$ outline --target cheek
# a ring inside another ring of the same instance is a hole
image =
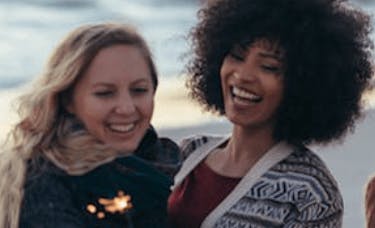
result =
[[[221,91],[221,95],[225,96],[226,93],[228,93],[227,88],[228,90],[227,86],[228,82],[227,83],[227,78],[223,72],[220,72],[220,83]]]
[[[283,83],[284,83],[281,79],[277,84],[276,89],[277,87],[275,94],[276,92],[276,94],[279,99],[279,104],[283,98],[284,94],[284,87]]]
[[[280,87],[276,89],[275,89],[274,93],[272,95],[273,105],[271,105],[275,108],[273,109],[278,109],[281,104],[281,103],[283,99],[283,89],[284,88]]]
[[[87,128],[91,128],[94,125],[102,121],[105,116],[109,111],[108,103],[106,102],[98,102],[97,100],[88,98],[86,99],[82,99],[81,102],[77,102],[76,104],[75,113],[76,117],[82,121],[85,125]]]
[[[221,67],[219,72],[220,74],[221,85],[222,84],[223,84],[225,80],[225,75],[229,74],[227,72],[227,68],[225,63],[225,59]]]
[[[104,119],[104,117],[101,112],[100,112],[93,110],[92,109],[90,113],[89,110],[86,112],[79,113],[79,115],[77,116],[83,123],[84,124],[88,131],[97,131],[102,124]],[[89,133],[94,133],[92,132],[91,132]]]
[[[144,116],[148,119],[152,119],[151,118],[153,114],[154,106],[154,104],[153,95],[152,98],[145,100],[142,105],[142,112]]]

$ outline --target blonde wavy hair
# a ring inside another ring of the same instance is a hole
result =
[[[74,30],[66,36],[53,52],[43,72],[29,93],[24,94],[19,100],[18,109],[20,120],[9,133],[0,158],[0,227],[7,228],[14,228],[18,227],[22,201],[24,184],[28,162],[32,161],[39,157],[44,157],[71,175],[83,174],[106,162],[113,160],[117,156],[116,151],[110,149],[89,134],[83,127],[77,129],[77,120],[66,111],[65,107],[70,98],[75,84],[83,74],[95,56],[102,49],[114,45],[120,44],[136,46],[142,53],[150,68],[155,90],[158,82],[156,70],[148,47],[143,39],[133,28],[123,24],[103,23],[104,24],[85,25]]]

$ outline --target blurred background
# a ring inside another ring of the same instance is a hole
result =
[[[151,46],[160,74],[166,78],[178,75],[182,68],[181,54],[187,50],[187,46],[185,38],[186,33],[196,20],[195,14],[199,4],[199,0],[0,0],[0,88],[7,88],[16,86],[29,81],[41,70],[50,52],[61,38],[68,32],[81,24],[106,21],[118,21],[135,25]]]
[[[221,119],[201,112],[199,108],[188,100],[184,86],[184,66],[187,59],[183,57],[189,50],[189,44],[186,38],[188,31],[197,21],[196,16],[197,10],[206,0],[0,0],[0,139],[3,138],[17,118],[15,113],[11,108],[12,101],[18,96],[41,71],[50,53],[62,37],[74,28],[86,23],[115,21],[132,24],[137,27],[139,32],[143,35],[150,46],[159,72],[160,82],[160,87],[157,93],[156,106],[153,123],[162,135],[178,140],[190,134],[206,132],[211,133],[227,133],[230,129],[229,124]],[[375,159],[373,137],[375,133],[375,116],[373,108],[369,108],[368,115],[365,120],[360,123],[355,133],[347,138],[343,144],[322,148],[315,148],[332,169],[333,173],[337,178],[345,199],[345,208],[344,227],[364,227],[363,202],[363,187],[369,175],[375,171]],[[369,13],[375,14],[375,0],[357,0],[352,3],[359,5]]]
[[[0,99],[0,113],[8,113],[9,102],[14,99],[5,99],[15,97],[23,86],[26,85],[40,73],[50,53],[64,35],[81,24],[96,22],[118,21],[135,25],[149,44],[154,55],[154,59],[159,72],[161,87],[158,92],[157,102],[158,102],[153,121],[155,125],[163,128],[184,125],[198,124],[214,120],[211,116],[202,114],[198,109],[192,109],[190,103],[186,99],[186,94],[184,88],[183,70],[187,59],[183,57],[189,50],[189,45],[186,37],[190,29],[195,23],[197,10],[206,0],[0,0]],[[161,107],[166,108],[166,102],[171,107],[170,103],[179,106],[179,110],[171,110],[179,113],[178,118],[171,118],[162,114]],[[354,4],[359,4],[369,12],[375,12],[375,0],[357,0]],[[4,114],[0,119],[0,128],[2,123],[11,121],[12,117]]]
[[[99,22],[108,22],[115,21],[134,25],[147,41],[154,56],[160,79],[160,85],[157,95],[157,103],[153,123],[159,127],[167,127],[176,126],[182,123],[186,125],[199,123],[211,117],[202,117],[200,111],[191,109],[184,92],[183,67],[186,62],[183,56],[188,51],[188,45],[186,37],[190,28],[196,21],[196,12],[202,0],[0,0],[0,129],[0,139],[9,128],[9,123],[13,123],[15,119],[15,112],[10,108],[14,98],[18,96],[42,70],[47,59],[58,42],[71,30],[83,24]],[[177,103],[181,103],[178,118],[170,118],[158,107],[166,107],[170,103]]]

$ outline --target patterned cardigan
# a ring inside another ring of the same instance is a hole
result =
[[[205,228],[212,227],[243,227],[250,228],[291,227],[295,228],[320,227],[341,227],[343,212],[343,201],[336,182],[322,160],[307,148],[302,146],[298,147],[281,142],[269,150],[242,179],[229,195],[206,217],[201,226]],[[175,183],[174,188],[180,184],[184,179],[212,150],[225,142],[228,138],[224,137],[204,136],[196,136],[184,140],[181,144],[182,153],[187,157],[180,171],[175,177]]]

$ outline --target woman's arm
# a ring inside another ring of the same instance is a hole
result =
[[[45,228],[49,227],[58,228],[76,228],[85,227],[85,224],[73,202],[73,198],[70,191],[68,189],[58,177],[51,174],[43,174],[26,183],[21,211],[20,224],[20,228]]]

